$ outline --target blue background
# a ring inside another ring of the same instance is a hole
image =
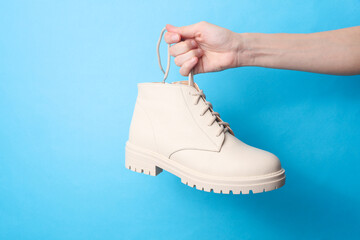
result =
[[[124,149],[137,93],[137,82],[161,81],[162,73],[158,68],[155,49],[158,35],[166,23],[182,26],[204,20],[238,32],[291,33],[307,33],[360,25],[360,1],[339,1],[134,1],[0,1],[0,239],[281,239],[358,239],[360,220],[360,76],[333,76],[292,71],[247,67],[196,76],[196,80],[225,121],[229,122],[237,137],[249,144],[273,152],[280,158],[287,173],[287,184],[279,190],[255,195],[224,195],[202,192],[183,185],[177,177],[165,172],[156,178],[132,172],[124,168]],[[173,63],[168,81],[184,80]],[[165,60],[166,44],[161,46]]]

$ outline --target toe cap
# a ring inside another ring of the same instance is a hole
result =
[[[269,152],[249,146],[231,135],[228,135],[220,151],[218,152],[198,150],[191,149],[178,151],[171,156],[172,159],[184,166],[202,173],[220,177],[255,177],[270,174],[281,170],[281,164],[278,158],[273,154]]]

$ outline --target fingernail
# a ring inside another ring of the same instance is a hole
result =
[[[174,41],[178,41],[178,36],[179,35],[175,34],[170,38]]]

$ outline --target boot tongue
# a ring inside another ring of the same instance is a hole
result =
[[[190,83],[186,80],[184,81],[171,82],[173,83],[171,84],[177,84],[190,85],[187,83]],[[195,82],[194,84],[194,88],[198,91],[200,91],[200,90],[197,84]]]

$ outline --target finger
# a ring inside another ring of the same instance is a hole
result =
[[[203,54],[203,50],[199,48],[198,49],[194,49],[186,53],[179,55],[176,57],[175,57],[174,61],[176,65],[181,67],[184,63],[194,57],[200,58]]]
[[[197,32],[199,27],[199,23],[195,23],[197,24],[187,25],[189,26],[176,27],[172,25],[168,24],[166,26],[167,31],[170,32],[176,33],[180,34],[182,38],[186,39],[190,38],[194,38],[196,33]]]
[[[166,43],[171,44],[180,42],[181,38],[180,34],[176,33],[168,32],[166,32],[164,38]]]
[[[183,54],[191,50],[192,49],[196,48],[198,46],[195,40],[191,39],[187,39],[187,40],[177,43],[170,47],[170,54],[175,57],[181,54]]]
[[[194,68],[198,61],[198,58],[196,57],[194,57],[184,63],[180,69],[180,74],[184,76],[188,76],[190,72],[192,69],[193,68]]]

